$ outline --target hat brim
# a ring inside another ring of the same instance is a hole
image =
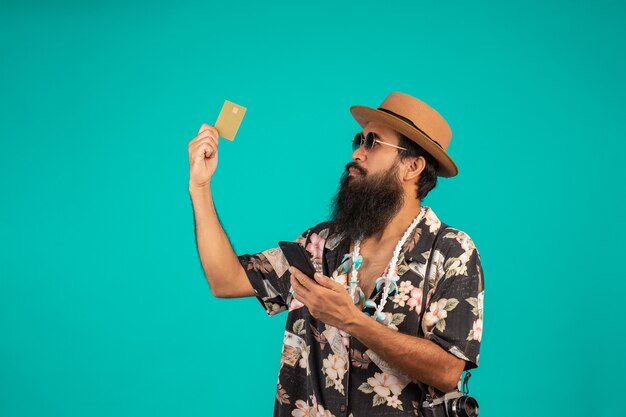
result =
[[[376,121],[385,124],[409,138],[423,148],[439,162],[439,168],[436,175],[444,177],[452,177],[458,175],[458,167],[448,154],[433,141],[417,129],[394,115],[366,106],[355,105],[350,107],[351,113],[362,128],[370,121]]]

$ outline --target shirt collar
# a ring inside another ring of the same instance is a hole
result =
[[[441,222],[431,207],[422,205],[425,210],[424,215],[405,243],[402,249],[406,263],[415,260],[423,260],[422,253],[428,250],[432,244],[435,235],[439,229]],[[328,273],[332,273],[339,265],[344,255],[349,253],[350,245],[350,241],[341,235],[332,234],[332,230],[324,245],[324,263],[323,267],[325,275],[329,276]],[[421,233],[417,243],[412,243],[417,233]]]

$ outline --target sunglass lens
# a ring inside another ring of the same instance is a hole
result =
[[[362,137],[360,133],[357,133],[354,138],[352,142],[352,148],[353,152],[357,150],[361,145],[361,137]]]
[[[373,147],[374,143],[374,134],[371,132],[370,132],[366,135],[364,143],[364,148],[367,150],[369,150]]]

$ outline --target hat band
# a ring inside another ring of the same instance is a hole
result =
[[[435,140],[431,138],[431,137],[418,127],[409,119],[390,110],[385,109],[380,107],[377,108],[377,109],[384,112],[388,113],[398,118],[407,123],[416,129],[425,136],[432,141],[443,150],[443,147]]]

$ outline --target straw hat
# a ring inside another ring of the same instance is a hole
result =
[[[436,110],[417,98],[401,92],[391,92],[377,109],[365,106],[357,105],[351,106],[350,110],[353,116],[363,128],[367,122],[374,121],[384,123],[412,140],[424,149],[438,161],[439,165],[437,176],[452,177],[458,174],[458,167],[446,151],[451,141],[452,132],[447,122]]]

